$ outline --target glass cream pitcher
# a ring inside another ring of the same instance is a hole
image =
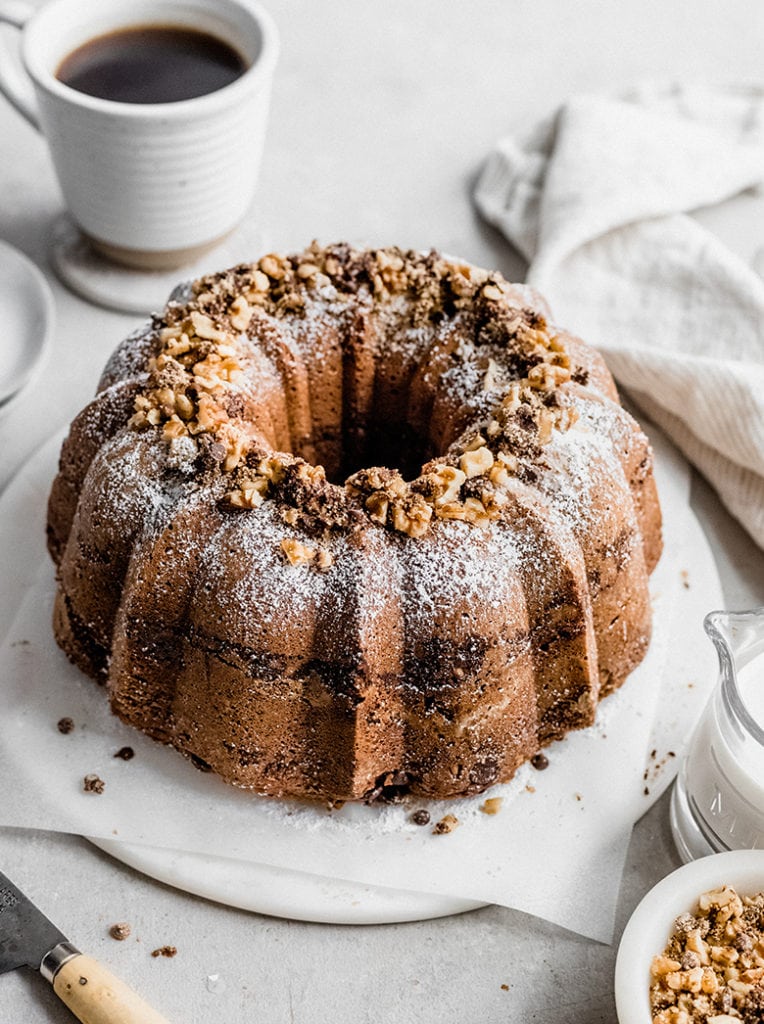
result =
[[[671,825],[679,853],[685,862],[713,853],[736,849],[764,848],[764,611],[764,607],[739,613],[712,612],[705,619],[704,628],[717,649],[720,678],[691,740],[687,754],[675,784],[671,807]]]

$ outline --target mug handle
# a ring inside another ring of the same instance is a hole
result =
[[[4,51],[0,64],[0,91],[26,120],[37,130],[42,131],[34,92],[27,74],[11,47],[3,44],[0,48]],[[35,8],[22,0],[0,0],[0,23],[6,23],[21,30],[29,18],[36,12]]]

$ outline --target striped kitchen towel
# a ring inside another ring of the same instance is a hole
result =
[[[764,281],[687,212],[722,201],[764,180],[764,90],[753,87],[724,88],[671,86],[643,88],[621,98],[583,96],[573,99],[528,133],[504,138],[487,161],[476,186],[475,199],[481,213],[507,236],[529,261],[528,282],[548,297],[556,320],[599,347],[618,381],[638,406],[667,432],[686,456],[714,485],[724,503],[764,548]]]

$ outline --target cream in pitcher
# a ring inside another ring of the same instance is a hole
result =
[[[706,630],[716,646],[720,664],[719,681],[693,737],[677,782],[672,803],[672,825],[679,850],[685,860],[728,849],[764,848],[764,612],[763,608],[741,613],[714,612],[706,618]]]

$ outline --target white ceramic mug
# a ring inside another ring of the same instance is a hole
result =
[[[101,252],[117,261],[148,270],[182,266],[216,244],[240,222],[252,201],[264,142],[271,82],[278,52],[278,35],[271,17],[253,0],[52,0],[37,10],[18,0],[0,0],[0,19],[21,29],[21,65],[10,52],[0,53],[0,90],[47,139],[64,197],[73,219]],[[239,78],[216,92],[173,103],[137,104],[105,100],[79,92],[55,78],[62,59],[94,37],[124,28],[154,24],[192,28],[217,36],[240,52],[249,67]]]

